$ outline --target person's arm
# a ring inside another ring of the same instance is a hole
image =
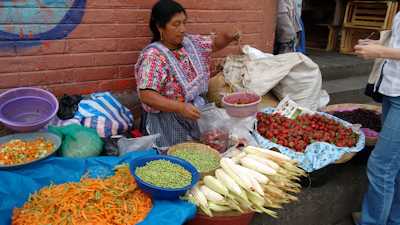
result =
[[[382,54],[381,52],[381,57],[379,58],[383,58],[396,60],[400,60],[400,49],[395,48],[391,48],[385,47],[383,50]]]
[[[387,47],[384,46],[379,44],[375,44],[361,45],[360,44],[355,46],[355,53],[359,56],[365,59],[373,59],[382,58],[387,59],[400,60],[400,49]]]
[[[183,102],[179,102],[174,100],[169,99],[161,95],[157,92],[153,90],[140,90],[139,93],[140,100],[145,104],[157,110],[164,112],[172,112],[181,114],[184,117],[189,119],[196,120],[200,118],[200,111],[195,107],[191,104]]]
[[[241,32],[230,33],[226,32],[224,33],[222,33],[215,36],[213,40],[212,51],[215,52],[216,52],[223,49],[228,46],[228,45],[234,41],[239,41],[241,37]]]

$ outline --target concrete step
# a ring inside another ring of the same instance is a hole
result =
[[[369,97],[364,94],[364,89],[355,89],[357,90],[353,90],[341,92],[330,94],[330,98],[331,100],[329,104],[352,103],[367,104],[379,104],[371,100],[373,99]]]
[[[369,75],[373,65],[373,61],[364,60],[352,55],[345,55],[334,52],[330,52],[314,50],[308,52],[309,57],[320,66],[323,79],[322,87],[330,94],[331,100],[330,104],[345,103],[364,103],[368,104],[373,103],[372,99],[364,95],[364,89],[367,83]]]
[[[314,50],[309,50],[308,55],[313,61],[319,65],[322,73],[323,80],[327,81],[341,79],[345,79],[349,77],[368,76],[371,70],[373,65],[373,61],[364,60],[355,56],[351,55],[346,55],[335,52],[330,52]]]

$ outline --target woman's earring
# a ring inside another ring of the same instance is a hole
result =
[[[160,31],[160,38],[162,42],[164,39],[163,33],[164,32]]]

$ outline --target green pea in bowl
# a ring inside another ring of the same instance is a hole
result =
[[[200,178],[200,175],[194,166],[188,162],[177,157],[157,155],[155,156],[147,156],[136,158],[130,162],[130,172],[135,179],[139,187],[145,192],[151,195],[153,199],[166,200],[175,200],[184,195],[189,190],[196,185]]]
[[[220,167],[220,162],[221,158],[220,153],[216,150],[206,145],[198,143],[184,143],[176,145],[169,148],[167,154],[171,156],[177,157],[187,161],[193,165],[198,171],[202,177],[209,175],[214,175],[215,170]]]

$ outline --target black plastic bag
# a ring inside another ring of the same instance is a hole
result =
[[[103,138],[104,145],[103,150],[101,155],[106,156],[119,156],[118,140],[124,136],[117,135],[119,136],[112,136],[107,138]]]
[[[74,117],[75,113],[78,109],[79,102],[83,99],[83,97],[79,95],[75,95],[71,96],[67,95],[65,95],[60,99],[59,104],[59,109],[57,115],[61,120],[65,120],[70,119]]]

